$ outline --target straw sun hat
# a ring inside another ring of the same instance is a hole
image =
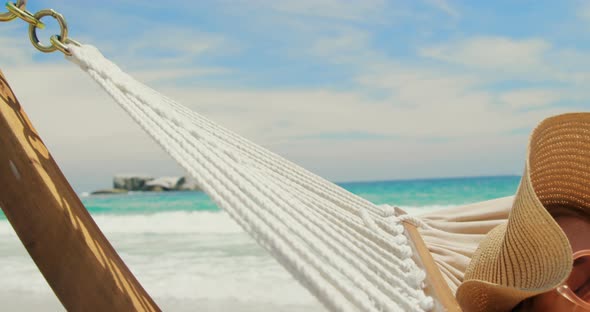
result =
[[[498,226],[489,232],[474,254],[465,272],[464,279],[456,292],[457,299],[464,311],[508,311],[525,299],[554,289],[567,278],[572,269],[572,252],[568,239],[551,215],[552,209],[561,208],[573,209],[590,215],[590,113],[572,113],[549,118],[540,123],[531,135],[525,169],[507,223]]]

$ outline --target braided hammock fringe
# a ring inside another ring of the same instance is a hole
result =
[[[282,264],[287,270],[331,311],[426,311],[433,308],[433,299],[425,295],[422,288],[425,274],[411,258],[412,254],[402,225],[391,207],[381,208],[323,179],[222,127],[138,82],[104,57],[95,47],[87,45],[77,46],[69,45],[72,56],[67,59],[77,64],[114,98],[116,102],[184,168],[195,178],[198,185],[247,232]]]

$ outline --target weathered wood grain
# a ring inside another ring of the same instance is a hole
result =
[[[93,220],[64,176],[31,123],[9,86],[3,74],[0,71],[0,206],[32,258],[47,281],[67,311],[159,311],[158,307],[129,270]],[[64,124],[64,131],[76,131],[76,129],[67,129],[68,119],[76,116],[64,116],[61,120],[54,121]]]

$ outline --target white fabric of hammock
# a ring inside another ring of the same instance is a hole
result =
[[[198,185],[248,233],[271,254],[303,285],[331,311],[426,311],[433,308],[435,302],[423,292],[424,273],[411,258],[412,254],[400,218],[396,217],[392,207],[379,207],[247,140],[164,96],[135,80],[106,58],[93,45],[69,46],[72,56],[67,58],[77,64],[114,98],[117,103],[183,167],[195,178]]]

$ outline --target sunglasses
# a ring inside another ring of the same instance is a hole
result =
[[[559,294],[567,299],[576,306],[572,308],[572,311],[590,311],[590,250],[581,250],[573,254],[574,261],[572,271],[566,281],[556,289]]]

